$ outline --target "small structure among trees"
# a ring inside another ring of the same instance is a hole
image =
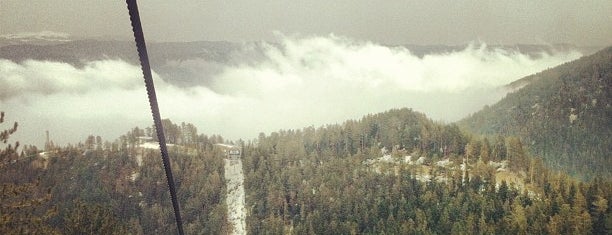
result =
[[[237,146],[226,144],[215,144],[215,149],[218,149],[223,152],[224,157],[230,160],[240,160],[241,154],[241,148]]]

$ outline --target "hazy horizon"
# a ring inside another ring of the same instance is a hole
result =
[[[474,41],[482,41],[491,44],[552,44],[565,43],[583,46],[612,46],[612,21],[610,17],[612,2],[600,0],[594,1],[516,1],[504,2],[479,0],[467,1],[453,1],[441,0],[421,2],[401,1],[387,1],[383,4],[364,0],[352,1],[294,1],[290,3],[276,0],[268,1],[206,1],[186,0],[179,4],[156,0],[138,2],[146,38],[150,41],[224,41],[239,42],[276,40],[274,31],[297,37],[310,37],[332,33],[360,40],[376,42],[385,45],[415,44],[420,45],[462,45]],[[5,0],[0,3],[0,35],[47,31],[62,33],[84,38],[101,37],[128,39],[132,37],[125,1],[46,0],[34,1]]]

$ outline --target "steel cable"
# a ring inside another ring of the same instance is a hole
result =
[[[159,142],[161,155],[168,184],[173,207],[178,231],[180,235],[184,234],[182,225],[182,221],[180,213],[180,209],[177,198],[176,191],[169,159],[160,115],[153,81],[149,61],[143,32],[136,0],[126,0],[129,12],[133,32],[144,78],[146,88],[156,131]]]

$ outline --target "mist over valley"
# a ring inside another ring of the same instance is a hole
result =
[[[281,129],[293,129],[337,123],[394,108],[408,107],[424,113],[434,120],[453,122],[499,100],[510,90],[505,85],[530,74],[579,58],[589,49],[566,46],[492,46],[482,43],[474,43],[463,46],[390,46],[333,35],[302,37],[277,34],[277,43],[256,42],[246,43],[211,42],[171,43],[152,43],[151,57],[162,117],[195,124],[201,133],[221,135],[229,139],[253,139],[261,132],[267,133]],[[0,47],[0,104],[11,117],[19,121],[21,131],[15,135],[24,143],[43,146],[45,129],[57,144],[76,143],[93,134],[113,140],[133,126],[145,127],[150,125],[149,108],[132,42],[114,41],[78,40],[49,45],[16,44]]]

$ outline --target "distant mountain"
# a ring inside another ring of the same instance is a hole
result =
[[[0,58],[10,60],[18,63],[30,59],[51,61],[68,63],[80,68],[90,61],[106,59],[119,59],[135,65],[139,65],[138,56],[136,52],[135,43],[131,41],[120,41],[78,40],[59,43],[10,43],[6,38],[3,44],[0,38]],[[188,86],[206,82],[198,72],[193,69],[191,64],[184,65],[180,63],[191,60],[199,60],[214,65],[221,63],[227,63],[234,52],[241,48],[241,44],[226,42],[204,42],[179,42],[149,43],[148,48],[150,61],[152,68],[170,82],[176,85]]]
[[[131,41],[104,41],[88,39],[86,40],[64,41],[60,43],[14,43],[10,45],[6,39],[4,41],[7,45],[0,47],[0,58],[8,59],[17,62],[29,59],[41,60],[45,60],[69,63],[75,65],[81,65],[85,62],[93,60],[106,59],[122,59],[132,63],[138,63],[138,59],[135,47],[135,43]],[[161,64],[168,60],[183,60],[193,58],[202,58],[212,60],[222,60],[234,49],[240,48],[238,44],[227,42],[212,42],[204,41],[202,42],[179,42],[149,43],[148,48],[152,64]]]
[[[236,43],[221,41],[198,41],[194,42],[149,42],[147,46],[153,70],[161,75],[168,82],[180,86],[206,85],[212,75],[219,71],[225,65],[243,64],[252,62],[264,57],[267,46],[280,46],[273,43],[266,43],[265,47],[261,42]],[[28,59],[61,62],[68,63],[80,68],[90,61],[106,59],[120,59],[135,65],[139,64],[134,42],[129,40],[83,39],[71,38],[62,34],[49,32],[45,34],[9,35],[0,35],[0,59],[7,59],[18,63]],[[557,51],[577,50],[584,54],[589,54],[593,52],[593,48],[587,47],[580,47],[564,44],[557,45],[515,45],[511,46],[495,45],[486,46],[487,51],[501,49],[523,53],[533,57],[541,56],[543,52],[551,54]],[[468,45],[457,45],[453,46],[441,45],[397,45],[392,48],[398,47],[409,50],[414,55],[420,57],[430,54],[450,53],[463,50]]]
[[[0,48],[0,58],[8,59],[18,63],[28,59],[37,60],[44,60],[68,63],[77,66],[81,66],[88,61],[109,58],[115,58],[122,59],[133,62],[138,61],[137,53],[131,53],[134,46],[129,42],[83,40],[81,41],[73,41],[57,44],[46,45],[34,44],[16,44],[5,46]]]
[[[22,33],[4,34],[0,35],[0,47],[8,45],[30,44],[37,45],[50,45],[64,43],[72,41],[73,39],[69,34],[49,31],[43,31],[41,32],[28,32]]]
[[[600,174],[610,177],[612,173],[609,169],[612,164],[610,156],[612,152],[612,109],[611,105],[612,73],[612,46],[594,54],[521,79],[509,84],[508,88],[517,89],[491,107],[487,107],[463,120],[458,123],[472,131],[487,135],[515,135],[520,136],[533,154],[543,157],[547,163],[557,169],[563,169],[576,176],[589,177]]]
[[[594,53],[601,49],[601,47],[591,46],[578,46],[570,44],[555,44],[551,45],[537,44],[526,44],[504,45],[497,45],[493,44],[486,47],[489,50],[494,50],[499,49],[508,51],[512,51],[534,57],[538,57],[542,56],[542,53],[551,54],[561,51],[571,51],[573,50],[578,51],[585,55],[589,55]],[[464,50],[468,45],[422,45],[408,44],[406,45],[396,46],[408,49],[413,54],[419,57],[429,54],[437,54],[455,52]],[[474,45],[478,46],[480,45],[476,44]]]

